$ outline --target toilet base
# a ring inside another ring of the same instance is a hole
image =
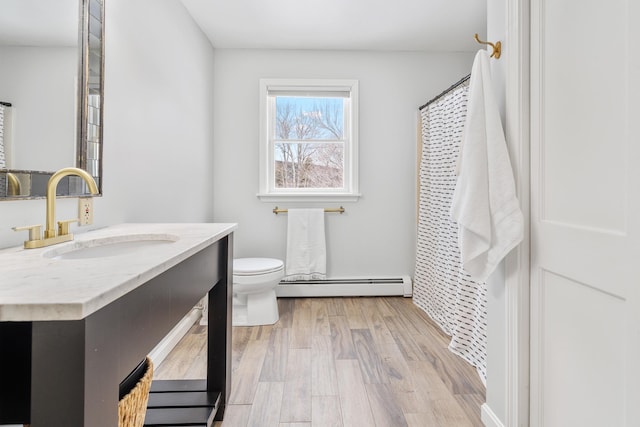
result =
[[[275,323],[279,320],[279,315],[276,296],[274,288],[265,292],[248,294],[234,294],[233,303],[233,318],[232,322],[233,326],[248,326],[271,325]]]

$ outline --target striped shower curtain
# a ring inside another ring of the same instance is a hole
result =
[[[6,167],[5,155],[4,144],[4,113],[5,109],[4,105],[0,104],[0,169],[5,169]],[[7,194],[7,190],[6,175],[0,175],[0,195],[3,196]]]
[[[486,284],[473,281],[462,268],[458,245],[457,224],[451,219],[450,208],[457,178],[456,169],[466,115],[469,79],[440,96],[421,110],[421,150],[420,169],[417,250],[413,302],[430,316],[451,339],[449,349],[476,367],[481,378],[486,381]]]
[[[5,106],[0,104],[0,169],[6,168],[5,154],[4,145],[4,128]]]

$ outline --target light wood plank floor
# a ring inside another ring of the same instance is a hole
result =
[[[250,327],[233,327],[232,392],[223,423],[215,423],[216,427],[456,427],[481,426],[480,406],[485,400],[485,390],[475,370],[447,349],[449,338],[409,299],[399,297],[357,298],[279,298],[280,321],[272,326]],[[205,327],[196,325],[156,370],[155,379],[201,378],[205,376],[206,340]]]

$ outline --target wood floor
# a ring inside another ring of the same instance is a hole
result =
[[[321,298],[279,299],[280,321],[272,326],[250,327],[233,327],[232,392],[223,423],[215,423],[216,427],[454,427],[481,426],[480,405],[485,402],[484,388],[475,370],[447,349],[449,340],[429,318],[408,299],[400,297],[372,298]],[[204,378],[206,328],[196,325],[156,370],[155,379]]]

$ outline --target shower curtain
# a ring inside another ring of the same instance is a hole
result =
[[[0,103],[0,169],[5,169],[6,165],[4,145],[4,114],[5,106]],[[0,195],[7,195],[7,190],[6,175],[2,175],[0,178]]]
[[[0,169],[2,169],[6,168],[5,154],[4,145],[4,116],[5,106],[1,104],[0,105]]]
[[[466,114],[469,81],[467,77],[421,108],[421,156],[419,170],[419,194],[416,267],[415,273],[413,302],[430,316],[451,339],[449,349],[466,360],[476,368],[482,380],[486,381],[486,284],[473,281],[462,268],[458,245],[457,224],[451,219],[450,209],[457,178],[456,171]]]

